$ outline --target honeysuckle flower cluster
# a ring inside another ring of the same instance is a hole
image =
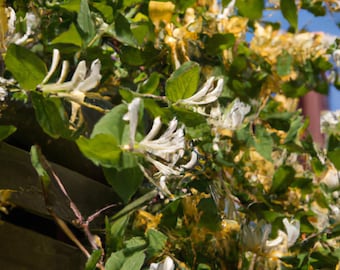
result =
[[[185,146],[184,125],[178,126],[178,120],[175,118],[170,121],[167,130],[159,136],[159,133],[163,125],[161,121],[160,117],[156,117],[153,122],[151,129],[145,137],[140,142],[136,143],[135,138],[137,130],[139,115],[139,110],[141,99],[136,97],[128,106],[128,111],[123,118],[125,121],[129,121],[129,126],[130,134],[128,147],[125,146],[122,148],[145,154],[146,160],[154,165],[163,176],[178,175],[180,174],[180,169],[176,165],[179,159],[183,157]]]
[[[27,12],[24,19],[26,23],[26,30],[24,34],[23,35],[20,33],[16,32],[16,23],[17,19],[16,14],[13,8],[9,7],[5,8],[5,10],[7,17],[7,32],[3,34],[5,35],[4,44],[1,44],[3,48],[0,49],[6,49],[6,48],[9,44],[14,43],[18,45],[23,44],[32,36],[39,23],[39,20],[37,16],[32,12]]]
[[[325,111],[321,113],[320,122],[321,132],[331,134],[331,133],[335,134],[339,134],[340,132],[340,126],[339,122],[340,118],[340,110],[336,110],[338,111]]]
[[[262,220],[257,223],[251,222],[243,226],[241,233],[242,237],[242,241],[247,250],[259,255],[264,254],[268,254],[270,260],[271,259],[279,258],[288,255],[288,249],[294,245],[299,237],[300,233],[300,222],[294,219],[290,221],[286,217],[282,221],[286,231],[278,230],[277,237],[274,239],[268,239],[272,229],[271,225],[266,223]]]
[[[269,63],[274,64],[277,62],[278,56],[282,54],[285,51],[294,57],[295,60],[301,64],[305,63],[307,59],[313,60],[319,57],[326,57],[329,46],[335,42],[335,36],[331,36],[320,32],[314,32],[298,33],[294,34],[285,32],[279,32],[278,30],[274,30],[270,24],[264,27],[260,24],[256,22],[254,37],[250,43],[250,48],[256,53],[264,57]]]
[[[212,126],[213,133],[220,135],[228,134],[227,130],[235,130],[241,126],[244,120],[245,116],[249,113],[251,109],[250,105],[242,102],[237,98],[226,108],[222,109],[220,105],[218,104],[214,107],[211,108],[210,115],[208,119],[209,124]]]
[[[87,92],[95,88],[99,83],[102,77],[100,73],[101,65],[99,58],[93,61],[89,70],[86,66],[86,62],[83,60],[79,62],[73,75],[70,81],[65,81],[67,77],[69,69],[69,65],[68,61],[63,61],[60,76],[56,83],[47,83],[56,71],[60,61],[60,53],[58,49],[54,49],[53,52],[52,63],[47,74],[38,87],[40,91],[62,98],[64,98],[71,102],[72,110],[70,121],[73,124],[79,116],[79,124],[82,124],[82,115],[80,110],[81,104],[93,108],[97,108],[89,104],[85,103],[86,92]]]

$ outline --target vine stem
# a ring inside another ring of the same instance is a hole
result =
[[[257,257],[257,256],[256,252],[253,256],[250,264],[248,270],[254,270],[255,268],[254,269],[256,261]]]

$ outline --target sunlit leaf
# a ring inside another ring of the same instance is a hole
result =
[[[142,267],[144,263],[145,257],[145,255],[143,251],[142,251],[134,253],[132,256],[131,256],[126,259],[120,270],[132,270],[132,269],[136,270],[140,270]],[[110,268],[107,270],[111,270]]]
[[[96,265],[99,261],[102,255],[102,252],[99,248],[98,250],[94,250],[91,255],[88,259],[85,266],[85,270],[97,270]]]
[[[285,192],[290,185],[294,180],[295,175],[295,171],[292,167],[285,165],[281,165],[276,171],[273,177],[272,185],[270,191],[273,193],[281,193]]]
[[[277,60],[277,72],[279,76],[285,76],[290,74],[291,70],[291,66],[293,62],[293,57],[287,52],[285,52],[279,56]]]
[[[149,231],[148,229],[146,236],[148,241],[148,245],[147,250],[148,257],[152,257],[156,256],[160,253],[161,253],[165,246],[168,237],[161,232],[154,229],[150,229]]]
[[[26,48],[12,43],[8,48],[5,59],[6,68],[11,72],[13,76],[19,83],[22,88],[29,90],[33,90],[41,83],[47,72],[46,64],[35,54]]]
[[[34,145],[31,148],[30,153],[31,161],[32,165],[36,171],[46,189],[49,185],[51,180],[49,175],[42,164],[41,158],[42,154],[40,149],[38,146]]]
[[[14,126],[10,125],[0,125],[0,141],[4,140],[5,139],[16,131],[18,129]]]
[[[72,138],[72,132],[69,128],[69,120],[67,115],[62,104],[61,100],[56,98],[50,98],[44,97],[41,93],[35,92],[31,92],[31,99],[37,121],[44,131],[46,133],[53,138],[57,138],[61,137],[66,138]]]
[[[234,35],[229,33],[227,34],[221,34],[217,33],[219,34],[215,34],[212,36],[207,38],[205,45],[205,48],[208,54],[213,55],[215,55],[223,51],[224,50],[229,48],[233,46],[235,42],[235,37]]]
[[[73,23],[69,26],[71,27],[66,31],[62,33],[50,42],[52,44],[60,44],[58,43],[67,44],[72,44],[76,46],[81,47],[83,42],[74,24]]]
[[[272,160],[271,154],[272,154],[274,144],[271,136],[270,135],[263,126],[257,125],[255,130],[255,134],[256,138],[255,139],[255,147],[256,151],[262,155],[265,158],[270,161]]]
[[[180,100],[178,99],[183,99],[187,98],[191,96],[196,92],[198,84],[200,68],[198,64],[194,62],[186,62],[179,68],[175,72],[174,71],[166,82],[166,95],[170,100],[174,102]]]
[[[127,228],[129,219],[129,215],[125,215],[111,223],[107,220],[107,227],[106,231],[107,235],[107,239],[108,251],[112,250],[113,251],[118,250],[123,248],[124,236],[125,233]]]
[[[112,253],[108,259],[105,265],[105,270],[121,270],[122,265],[123,265],[126,258],[124,254],[123,250],[119,250],[119,251]]]
[[[157,190],[153,190],[147,193],[130,203],[112,217],[111,218],[112,221],[116,220],[130,213],[140,207],[145,203],[149,201],[157,195],[158,191]]]
[[[127,113],[127,107],[124,103],[115,107],[109,112],[102,117],[96,124],[91,134],[91,138],[92,138],[99,134],[105,134],[112,135],[115,139],[118,144],[123,144],[123,142],[128,140],[125,135],[125,140],[124,137],[125,131],[127,124],[127,122],[123,120],[123,116]]]
[[[76,142],[79,148],[83,154],[95,164],[110,168],[119,166],[120,159],[121,155],[121,150],[117,143],[116,139],[112,135],[106,134],[99,134],[89,139],[84,137],[80,137]]]
[[[111,185],[113,189],[123,201],[126,204],[136,192],[140,186],[143,180],[144,176],[140,169],[135,164],[135,167],[120,168],[118,169],[108,168],[104,169],[104,173],[105,177],[110,185]],[[130,158],[133,158],[132,154]],[[124,154],[126,153],[121,153]]]
[[[339,169],[340,171],[340,148],[338,148],[332,151],[329,151],[327,154],[328,157],[332,162],[338,171]]]
[[[114,27],[115,31],[116,38],[121,42],[127,45],[134,47],[137,45],[137,42],[131,30],[129,21],[126,18],[123,14],[119,13],[118,13],[115,19]]]
[[[66,1],[64,1],[62,2],[64,3],[60,4],[60,6],[65,9],[72,12],[79,12],[80,8],[80,6],[81,0],[70,0]]]
[[[239,11],[243,16],[248,17],[248,18],[253,20],[261,18],[264,7],[264,0],[237,0],[236,3],[236,5],[239,10]]]
[[[88,3],[88,0],[81,0],[80,3],[80,9],[77,18],[77,22],[83,34],[83,37],[87,40],[89,40],[93,38],[95,34],[95,26],[93,21],[91,15]]]
[[[283,15],[294,29],[297,30],[298,22],[298,12],[295,0],[280,0],[280,8]]]

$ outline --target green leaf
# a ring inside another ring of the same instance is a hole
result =
[[[205,117],[198,113],[181,108],[176,106],[172,106],[171,110],[178,120],[182,122],[188,127],[195,127],[199,125],[207,123]]]
[[[282,166],[278,168],[273,177],[272,185],[270,191],[272,193],[283,193],[287,190],[290,185],[294,180],[295,176],[295,171],[292,167],[284,165],[282,165]]]
[[[260,154],[266,159],[270,161],[272,161],[271,152],[272,154],[273,148],[273,143],[274,145],[272,138],[268,132],[267,132],[266,128],[260,125],[256,125],[255,134],[255,139],[254,144],[255,142],[255,147],[256,151]]]
[[[46,133],[53,138],[57,138],[61,137],[66,138],[72,138],[72,132],[69,128],[69,121],[66,113],[62,104],[61,100],[57,98],[48,98],[44,97],[41,93],[35,92],[31,92],[31,99],[37,121],[44,131]]]
[[[211,270],[211,267],[209,265],[200,263],[197,268],[197,270]]]
[[[167,228],[173,228],[176,226],[178,217],[180,215],[181,205],[181,201],[180,199],[176,199],[176,200],[171,202],[165,206],[162,210],[162,214],[161,225],[166,227]]]
[[[217,33],[219,34],[215,34],[210,37],[208,37],[205,43],[205,48],[208,54],[212,55],[216,55],[226,49],[230,48],[234,45],[235,41],[235,37],[234,35],[229,33],[225,34],[223,34]]]
[[[61,7],[71,12],[79,12],[80,8],[80,4],[81,0],[69,0],[67,1],[62,1],[67,3],[61,4],[60,3],[60,7]]]
[[[264,0],[237,0],[236,3],[236,5],[241,15],[247,17],[252,20],[260,19],[262,17],[262,13],[264,8]]]
[[[121,270],[122,265],[123,265],[126,258],[124,254],[123,250],[121,250],[116,252],[115,252],[111,254],[105,265],[105,270]]]
[[[142,267],[144,263],[145,257],[145,255],[143,251],[139,251],[141,252],[137,252],[127,258],[124,263],[120,269],[121,270],[140,270]],[[112,269],[107,269],[110,270]]]
[[[134,201],[130,203],[117,213],[111,218],[112,221],[116,220],[126,215],[139,208],[140,208],[140,206],[154,198],[156,196],[157,196],[158,191],[157,190],[153,190],[149,192],[140,197]]]
[[[126,105],[124,104],[120,104],[112,109],[112,110],[103,116],[96,124],[91,134],[91,138],[92,138],[99,134],[105,134],[112,135],[115,139],[118,145],[119,144],[123,144],[124,142],[128,142],[128,136],[125,136],[126,132],[128,128],[127,122],[123,120],[123,116],[127,113],[128,110]]]
[[[91,255],[88,259],[85,266],[85,270],[97,270],[96,265],[99,261],[101,257],[102,253],[102,252],[99,248],[98,250],[94,250]]]
[[[136,192],[142,183],[144,176],[140,169],[136,166],[137,167],[131,167],[122,169],[108,168],[104,169],[104,174],[106,179],[113,189],[123,201],[126,204]],[[124,155],[125,153],[121,153]]]
[[[92,138],[88,139],[82,136],[76,141],[77,144],[82,153],[96,165],[100,165],[104,167],[110,168],[119,166],[120,159],[121,155],[121,150],[117,143],[116,139],[112,135],[106,134],[98,134]]]
[[[338,170],[340,170],[340,148],[338,148],[332,151],[329,151],[327,154],[328,158],[329,158],[336,168]]]
[[[121,49],[120,56],[123,63],[133,66],[140,66],[144,64],[145,60],[144,58],[141,50],[130,46],[123,46]]]
[[[147,248],[147,253],[149,258],[156,256],[162,252],[166,244],[167,240],[167,236],[162,233],[161,232],[154,229],[150,229],[149,231],[148,229],[146,236],[148,240],[148,244],[149,244]]]
[[[289,131],[288,132],[284,142],[285,144],[290,142],[294,141],[298,133],[298,132],[303,126],[304,125],[303,120],[301,116],[297,116],[293,118],[292,119],[292,120]]]
[[[286,20],[290,23],[291,27],[297,30],[298,24],[298,12],[297,7],[295,3],[295,0],[280,0],[280,8],[283,15]]]
[[[95,31],[95,26],[92,20],[90,11],[88,3],[88,0],[81,0],[80,5],[80,9],[77,18],[77,22],[83,34],[84,38],[88,41],[92,39],[95,35],[96,29]]]
[[[41,151],[39,147],[35,145],[33,145],[30,150],[30,154],[31,160],[32,165],[36,171],[44,186],[46,188],[49,186],[50,182],[51,181],[48,173],[43,166],[41,160],[42,155]]]
[[[176,102],[178,100],[187,98],[191,96],[196,92],[198,85],[200,69],[199,64],[192,62],[185,62],[182,66],[172,73],[168,80],[166,81],[166,85],[165,89],[166,91],[166,95],[170,101]]]
[[[5,139],[16,131],[18,129],[15,126],[11,125],[1,125],[0,128],[0,141],[4,140]]]
[[[140,93],[155,94],[159,85],[160,81],[161,74],[157,73],[158,72],[153,72],[147,80],[140,86],[139,91]]]
[[[126,215],[116,220],[112,223],[107,225],[107,246],[109,250],[118,250],[122,248],[123,246],[123,242],[124,238],[123,237],[127,228],[129,220],[129,215]]]
[[[115,26],[115,33],[116,39],[125,44],[130,46],[135,47],[137,46],[137,42],[131,30],[129,21],[127,20],[123,14],[119,13],[118,13],[115,19],[114,28]]]
[[[67,31],[64,32],[51,41],[51,44],[72,44],[78,47],[81,47],[82,45],[82,39],[79,34],[74,24],[72,23]]]
[[[286,51],[285,51],[280,55],[278,56],[277,61],[277,72],[279,76],[284,76],[289,75],[291,71],[291,67],[293,62],[293,57]]]
[[[147,245],[147,244],[146,240],[142,237],[138,236],[134,237],[132,237],[132,238],[124,242],[125,247],[124,252],[125,250],[125,254],[131,254],[145,249]]]
[[[109,5],[103,2],[94,2],[93,1],[92,6],[96,9],[102,14],[105,19],[106,22],[111,23],[113,20],[113,11],[112,6]]]
[[[197,206],[197,207],[201,213],[200,215],[200,219],[199,224],[203,227],[205,227],[213,231],[215,231],[219,229],[220,219],[218,212],[217,206],[212,198],[204,198],[202,199],[201,199]]]
[[[41,83],[47,72],[45,64],[38,56],[29,50],[24,47],[12,43],[8,48],[5,59],[6,68],[11,72],[13,76],[19,83],[21,87],[27,90],[32,90],[36,89],[37,85]]]

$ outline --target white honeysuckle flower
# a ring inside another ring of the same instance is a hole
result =
[[[129,121],[130,137],[129,145],[122,146],[122,149],[133,151],[144,154],[146,160],[154,165],[162,176],[180,175],[180,169],[176,167],[176,164],[179,159],[183,157],[185,146],[184,125],[178,128],[178,122],[176,118],[172,119],[164,133],[160,135],[159,132],[161,130],[162,124],[160,117],[156,117],[150,130],[146,136],[139,142],[135,141],[138,123],[138,117],[141,100],[140,98],[134,98],[128,106],[128,112],[123,116],[123,120]]]
[[[214,131],[218,133],[223,130],[236,130],[242,123],[246,115],[250,112],[251,108],[250,105],[246,104],[242,102],[237,98],[232,103],[223,113],[219,105],[212,108],[210,112],[210,116],[208,120],[212,126]]]
[[[340,133],[340,110],[336,110],[338,111],[324,111],[321,113],[320,120],[320,128],[322,133],[331,133],[335,132],[336,133]]]
[[[218,14],[218,19],[223,18],[230,17],[235,14],[234,13],[234,12],[236,1],[237,0],[234,0],[230,1],[230,2],[226,8],[224,8],[222,14]]]
[[[79,62],[73,75],[70,81],[64,82],[68,73],[69,65],[67,61],[63,61],[61,73],[59,78],[56,83],[47,83],[55,72],[60,62],[60,53],[58,49],[53,49],[52,63],[47,74],[37,88],[44,92],[49,93],[58,97],[64,98],[71,102],[71,113],[70,122],[74,123],[78,115],[79,118],[79,124],[82,124],[81,105],[85,105],[99,110],[101,108],[85,103],[86,92],[91,90],[98,85],[102,77],[100,73],[101,65],[100,60],[96,59],[92,62],[89,71],[84,60]]]
[[[257,223],[251,222],[249,224],[245,224],[242,228],[242,241],[244,245],[247,249],[248,250],[256,253],[266,247],[266,243],[268,239],[268,237],[271,231],[271,225],[266,223],[262,220]]]
[[[337,67],[340,67],[340,49],[338,49],[334,51],[332,56],[333,56],[334,61]]]
[[[157,263],[151,263],[149,270],[174,270],[175,268],[175,264],[173,260],[168,256],[167,256],[163,262]]]
[[[191,156],[190,160],[186,163],[187,164],[181,165],[181,168],[185,169],[189,170],[187,169],[192,169],[197,163],[198,159],[198,155],[197,148],[195,149],[191,152]]]
[[[147,155],[146,156],[146,160],[153,164],[157,169],[161,175],[168,176],[175,175],[175,176],[180,174],[180,171],[175,168],[172,166],[163,164],[162,162],[158,161],[155,159]]]
[[[245,117],[245,115],[249,113],[251,108],[250,105],[246,104],[242,102],[237,98],[233,103],[232,107],[227,115],[225,116],[224,121],[226,125],[226,128],[233,130],[234,130],[239,127],[242,123]]]
[[[177,101],[177,103],[180,103],[186,105],[205,105],[214,102],[218,99],[222,92],[223,88],[223,79],[218,79],[216,86],[214,85],[215,79],[215,77],[210,77],[205,83],[200,90],[199,90],[192,96],[188,98]]]
[[[9,7],[7,8],[8,22],[8,35],[12,36],[15,32],[16,13],[15,12],[13,8]]]
[[[167,177],[164,175],[163,174],[160,178],[159,183],[160,191],[159,195],[161,199],[164,199],[164,195],[162,194],[171,194],[171,193],[168,188],[166,184]]]
[[[327,172],[321,180],[320,182],[326,184],[329,188],[334,189],[340,187],[340,175],[339,171],[337,171],[335,167],[331,166],[330,165],[327,171]]]
[[[102,77],[100,73],[101,64],[99,59],[95,59],[92,63],[89,72],[87,69],[86,64],[84,60],[79,62],[73,75],[70,81],[64,82],[68,71],[68,63],[64,60],[62,67],[62,71],[60,77],[56,83],[52,83],[48,84],[48,81],[56,70],[58,65],[60,61],[60,55],[59,50],[55,49],[53,51],[52,63],[50,68],[47,74],[40,85],[38,86],[42,92],[47,92],[52,93],[60,97],[64,97],[72,101],[82,104],[84,101],[86,92],[91,90],[96,87],[99,83]]]
[[[129,121],[129,131],[130,141],[129,145],[132,150],[134,148],[136,131],[137,131],[138,121],[138,116],[141,99],[139,98],[134,98],[131,103],[128,104],[128,112],[123,116],[123,120],[128,121]]]
[[[8,94],[7,90],[4,88],[0,86],[0,101],[4,101]]]
[[[266,241],[266,247],[269,248],[277,248],[279,246],[284,245],[284,241],[285,243],[287,239],[287,234],[284,232],[280,230],[278,230],[278,235],[275,239],[269,240]]]
[[[143,151],[148,152],[170,163],[173,165],[184,155],[183,151],[185,147],[184,127],[183,125],[178,129],[178,122],[175,118],[171,120],[167,129],[158,139],[154,139],[158,132],[160,128],[160,118],[156,116],[153,126],[150,131],[142,141],[138,143],[138,148]]]
[[[58,49],[53,49],[52,59],[52,63],[49,70],[47,74],[42,81],[41,84],[45,84],[51,77],[56,70],[58,66],[60,59],[60,53]]]
[[[284,218],[283,221],[287,234],[287,244],[288,248],[289,248],[294,245],[300,234],[300,223],[299,221],[294,219],[290,221],[289,222],[287,218]]]
[[[30,12],[29,12],[25,14],[26,26],[26,31],[22,37],[21,35],[20,39],[18,36],[12,41],[16,44],[23,44],[33,33],[34,35],[34,29],[38,26],[39,22],[38,18],[36,17],[34,13]]]

